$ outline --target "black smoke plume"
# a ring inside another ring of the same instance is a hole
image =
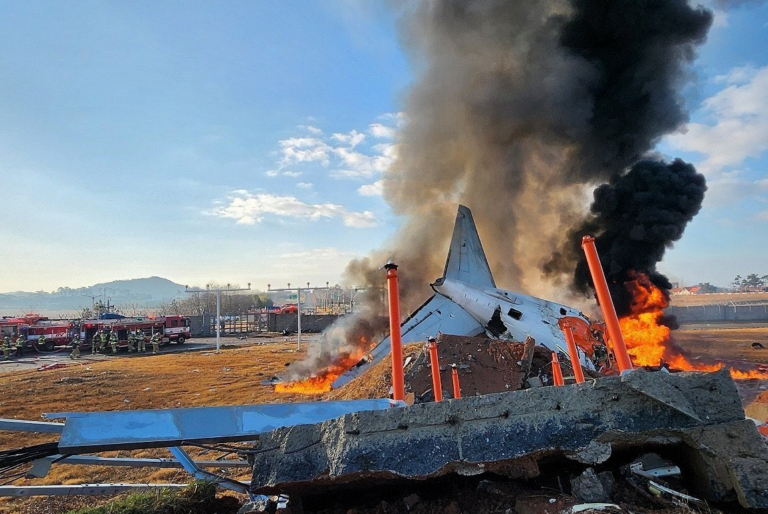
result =
[[[441,275],[457,203],[472,209],[497,285],[564,302],[578,258],[568,238],[570,229],[583,223],[587,196],[594,187],[620,175],[652,149],[659,139],[688,121],[680,89],[690,78],[688,68],[712,21],[712,13],[681,0],[426,0],[401,3],[401,35],[413,61],[416,79],[404,98],[405,125],[398,135],[398,158],[383,178],[385,199],[404,223],[387,246],[348,266],[346,280],[351,284],[383,287],[385,273],[378,268],[391,258],[400,265],[402,313],[407,314],[431,294],[428,284]],[[384,313],[383,304],[369,304],[369,312]]]
[[[654,285],[667,294],[672,287],[667,278],[656,270],[656,266],[662,259],[666,249],[682,237],[685,227],[699,211],[707,188],[704,176],[698,173],[692,165],[678,159],[668,164],[662,161],[647,159],[637,163],[624,175],[618,176],[595,190],[590,218],[572,231],[574,241],[580,241],[581,234],[593,234],[596,238],[595,242],[619,316],[629,314],[632,297],[623,284],[635,279],[637,272],[647,275]],[[573,248],[580,256],[574,275],[574,286],[584,293],[592,286],[591,277],[581,249]]]

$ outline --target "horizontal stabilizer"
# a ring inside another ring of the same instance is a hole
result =
[[[431,336],[437,337],[438,332],[456,335],[475,336],[484,333],[484,327],[479,323],[468,313],[458,305],[449,299],[439,295],[434,295],[410,316],[401,326],[402,343],[410,343],[424,341]],[[371,365],[379,362],[390,354],[390,338],[386,336],[371,352],[373,358],[372,362],[362,366],[354,367],[341,375],[332,383],[333,388],[338,388],[370,369]]]
[[[458,210],[452,238],[444,272],[444,278],[456,280],[482,288],[496,288],[495,283],[482,246],[470,209],[460,204]]]

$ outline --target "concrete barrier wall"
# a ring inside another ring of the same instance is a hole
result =
[[[298,332],[298,314],[284,314],[270,313],[268,319],[267,325],[270,332],[281,332],[287,330],[291,332]],[[337,320],[339,316],[335,315],[309,315],[303,314],[301,318],[302,332],[321,332]]]
[[[678,322],[684,323],[689,322],[713,322],[736,321],[768,321],[768,304],[761,305],[710,305],[678,307],[670,307],[665,310],[666,315],[673,315],[677,318]]]

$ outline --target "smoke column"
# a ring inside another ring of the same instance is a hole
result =
[[[568,238],[570,230],[583,224],[591,190],[600,184],[617,179],[656,145],[659,138],[679,128],[688,119],[679,90],[690,78],[687,69],[713,20],[710,11],[692,7],[684,0],[549,0],[527,1],[487,0],[427,0],[402,6],[401,38],[412,59],[416,80],[405,97],[406,124],[398,136],[398,159],[384,177],[384,198],[404,223],[386,247],[348,265],[346,281],[382,288],[385,274],[379,269],[390,257],[398,264],[404,315],[430,296],[428,284],[441,275],[458,202],[472,209],[497,285],[563,301],[578,258]],[[385,312],[371,303],[371,312]]]
[[[647,275],[651,282],[667,295],[672,286],[667,278],[656,270],[656,264],[661,261],[666,249],[671,243],[680,239],[687,224],[699,211],[707,188],[704,176],[696,172],[693,166],[679,159],[667,164],[661,161],[648,159],[636,163],[627,174],[615,177],[607,184],[602,185],[595,190],[590,218],[572,232],[574,237],[580,234],[596,234],[596,244],[619,316],[629,314],[632,297],[622,284],[635,278],[634,271]],[[574,275],[574,287],[580,291],[586,292],[591,285],[591,279],[585,258],[579,258]]]
[[[543,269],[555,248],[563,248],[568,229],[581,223],[591,188],[620,174],[650,150],[661,136],[675,130],[688,119],[679,90],[689,78],[686,70],[711,23],[711,13],[690,7],[684,0],[555,0],[531,2],[445,0],[422,2],[405,13],[402,23],[403,38],[417,68],[417,79],[406,99],[407,124],[400,134],[399,157],[385,179],[385,199],[406,222],[389,247],[368,259],[378,268],[391,256],[402,266],[404,311],[417,305],[430,294],[425,285],[441,275],[457,202],[471,207],[498,284],[552,298],[563,297],[561,284],[570,282],[575,263],[573,254],[558,266],[547,266],[548,280],[542,280]],[[355,284],[371,275],[372,268],[356,261],[348,269]],[[381,272],[373,276],[381,284]]]

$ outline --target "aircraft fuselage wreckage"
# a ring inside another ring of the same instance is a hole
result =
[[[473,337],[484,333],[491,338],[523,341],[530,335],[537,343],[557,352],[567,348],[562,326],[568,322],[582,346],[602,345],[601,335],[590,319],[576,309],[565,305],[503,289],[497,288],[483,249],[470,209],[460,204],[443,276],[430,285],[436,293],[401,324],[402,342],[407,343],[423,341],[440,333]],[[371,352],[372,358],[368,363],[354,368],[339,376],[333,384],[335,389],[366,372],[369,367],[389,355],[391,342],[387,336]],[[579,353],[582,365],[594,371],[594,364],[580,348]]]

